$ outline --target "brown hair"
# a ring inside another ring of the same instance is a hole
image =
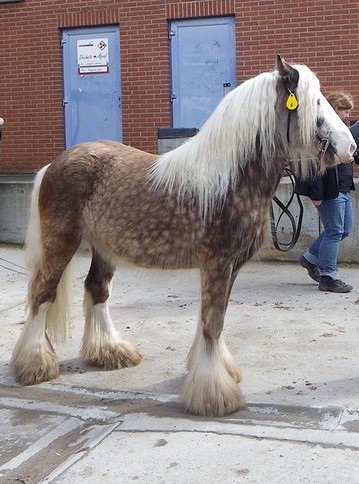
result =
[[[349,110],[353,109],[354,105],[353,100],[350,94],[344,92],[338,91],[334,92],[331,92],[326,96],[328,101],[334,109],[335,111],[340,110]]]

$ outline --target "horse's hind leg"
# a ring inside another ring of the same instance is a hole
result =
[[[142,358],[138,349],[129,342],[122,339],[114,327],[109,311],[109,300],[111,288],[111,283],[115,270],[111,264],[94,251],[89,273],[85,281],[85,294],[84,299],[85,321],[85,328],[80,355],[84,361],[100,366],[107,370],[116,369],[122,367],[130,367],[139,364]]]
[[[220,416],[230,413],[244,406],[244,400],[240,389],[237,384],[240,374],[229,351],[224,342],[221,335],[230,291],[233,283],[232,268],[226,261],[214,261],[201,270],[202,296],[201,314],[196,336],[190,351],[187,362],[188,370],[183,389],[183,398],[186,409],[191,413],[199,415]]]
[[[57,339],[65,337],[69,311],[68,307],[70,288],[72,257],[77,247],[76,243],[76,247],[68,248],[61,254],[56,252],[52,253],[51,249],[43,253],[41,262],[34,273],[33,278],[29,284],[29,292],[28,297],[29,313],[23,329],[12,354],[11,365],[17,381],[25,385],[36,384],[56,378],[59,373],[59,365],[57,357],[49,337],[49,333]]]

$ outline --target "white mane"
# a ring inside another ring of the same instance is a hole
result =
[[[180,198],[189,193],[198,198],[200,211],[204,217],[211,211],[215,204],[223,200],[228,190],[237,180],[244,166],[248,163],[258,158],[258,147],[256,143],[260,142],[261,162],[264,167],[273,161],[276,153],[275,136],[277,128],[275,106],[277,98],[276,88],[279,77],[278,71],[264,73],[246,81],[224,97],[197,135],[179,147],[160,156],[154,163],[151,170],[151,179],[156,187],[161,185],[170,191],[176,189]],[[294,66],[300,73],[299,83],[296,93],[298,99],[299,135],[301,145],[307,147],[313,139],[316,125],[316,106],[320,88],[318,78],[305,66]],[[288,145],[288,157],[298,157],[298,152],[290,153]]]

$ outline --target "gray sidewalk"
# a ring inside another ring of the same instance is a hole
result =
[[[223,418],[198,418],[184,413],[179,396],[185,370],[185,358],[195,333],[199,305],[199,279],[196,271],[148,271],[126,267],[118,269],[112,292],[111,313],[117,328],[141,349],[145,359],[138,367],[107,372],[83,364],[78,357],[83,328],[82,303],[83,283],[90,261],[86,252],[77,256],[77,276],[74,286],[72,337],[57,349],[61,364],[60,377],[54,381],[31,387],[22,387],[15,384],[8,365],[13,347],[22,329],[27,280],[22,249],[0,245],[0,348],[0,483],[147,483],[209,484],[216,483],[359,483],[359,282],[359,266],[342,267],[342,277],[355,288],[352,293],[339,295],[320,292],[302,268],[295,264],[251,261],[242,270],[233,289],[224,331],[227,343],[243,372],[242,388],[248,404],[245,409]]]

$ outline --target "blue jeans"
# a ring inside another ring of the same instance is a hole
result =
[[[340,192],[337,198],[323,201],[317,208],[323,226],[323,230],[304,255],[307,260],[318,267],[321,276],[329,276],[335,279],[339,279],[339,275],[337,267],[337,261],[340,242],[353,231],[353,210],[351,192]]]

